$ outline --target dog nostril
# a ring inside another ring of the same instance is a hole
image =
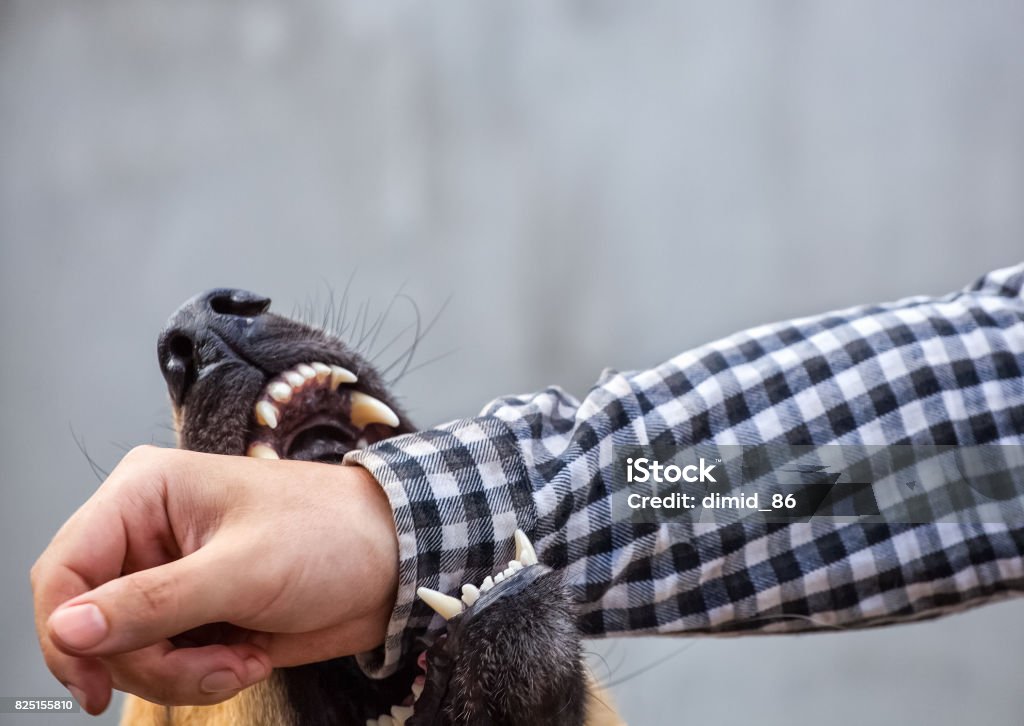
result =
[[[215,313],[243,317],[255,317],[260,315],[268,309],[271,303],[271,299],[243,290],[231,290],[212,296],[209,300],[210,307]]]
[[[163,351],[160,362],[162,371],[172,398],[177,405],[181,405],[189,388],[197,378],[197,368],[195,344],[192,337],[186,333],[179,330],[168,332],[164,338],[165,342],[161,347]]]
[[[191,361],[194,354],[194,347],[191,338],[183,334],[178,333],[171,336],[168,342],[168,351],[169,357],[177,359],[181,361]]]

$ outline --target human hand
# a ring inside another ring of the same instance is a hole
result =
[[[268,676],[272,667],[296,665],[364,651],[382,644],[396,593],[398,550],[391,508],[378,483],[361,467],[223,456],[141,446],[127,454],[93,496],[65,523],[31,570],[37,633],[47,665],[89,713],[98,714],[108,706],[112,686],[161,704],[209,704],[222,701]]]

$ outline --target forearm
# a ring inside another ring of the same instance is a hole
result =
[[[367,467],[383,485],[394,508],[401,560],[398,599],[389,630],[387,667],[415,635],[429,626],[431,612],[413,599],[416,585],[454,592],[465,582],[478,582],[511,558],[513,529],[522,527],[534,540],[542,562],[564,571],[581,605],[581,627],[585,633],[774,631],[826,626],[855,627],[937,614],[1023,588],[1024,531],[1008,525],[924,524],[848,525],[819,520],[804,524],[638,525],[613,519],[609,470],[615,448],[664,442],[683,447],[710,440],[718,444],[973,444],[1020,441],[1024,430],[1024,330],[1021,268],[992,274],[972,290],[936,299],[916,298],[885,305],[857,308],[753,329],[685,353],[650,371],[623,374],[608,371],[581,402],[556,389],[494,402],[477,418],[384,442],[349,458]]]

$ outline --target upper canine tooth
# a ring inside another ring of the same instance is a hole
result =
[[[524,566],[528,566],[538,564],[538,559],[534,547],[525,533],[521,530],[517,529],[514,536],[516,547],[516,553],[515,560],[518,560]]]
[[[280,381],[276,381],[268,386],[267,391],[270,397],[274,400],[281,403],[286,403],[292,399],[292,388],[286,383]]]
[[[255,405],[255,415],[258,422],[272,429],[276,428],[278,424],[278,411],[276,407],[268,401],[261,401]]]
[[[274,459],[275,460],[280,458],[276,451],[269,445],[261,443],[252,443],[247,450],[247,456],[255,458],[270,459]]]
[[[463,606],[461,602],[455,598],[426,587],[421,587],[417,589],[417,594],[423,601],[444,618],[448,620],[462,612]]]
[[[472,606],[477,601],[480,596],[480,590],[475,586],[471,584],[465,584],[462,588],[462,601],[468,606]]]
[[[307,364],[300,364],[296,366],[295,370],[305,378],[308,379],[312,379],[316,377],[317,373],[315,369],[311,366]]]
[[[337,365],[330,366],[331,376],[331,388],[335,389],[343,383],[354,383],[358,380],[356,375],[347,369]]]
[[[315,370],[318,383],[322,383],[327,380],[331,373],[331,368],[322,362],[314,362],[309,365]]]
[[[285,379],[292,388],[300,388],[305,382],[305,377],[294,371],[287,371],[282,374]]]
[[[353,424],[361,429],[371,423],[379,423],[394,427],[399,425],[399,419],[392,409],[379,400],[367,394],[357,391],[352,391],[350,401],[350,417]]]

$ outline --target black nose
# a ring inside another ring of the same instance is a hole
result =
[[[253,322],[270,308],[271,299],[244,290],[215,289],[196,296],[185,303],[170,317],[158,339],[158,360],[171,396],[177,406],[183,402],[190,386],[197,380],[203,368],[218,362],[231,353],[231,345],[241,339]]]

